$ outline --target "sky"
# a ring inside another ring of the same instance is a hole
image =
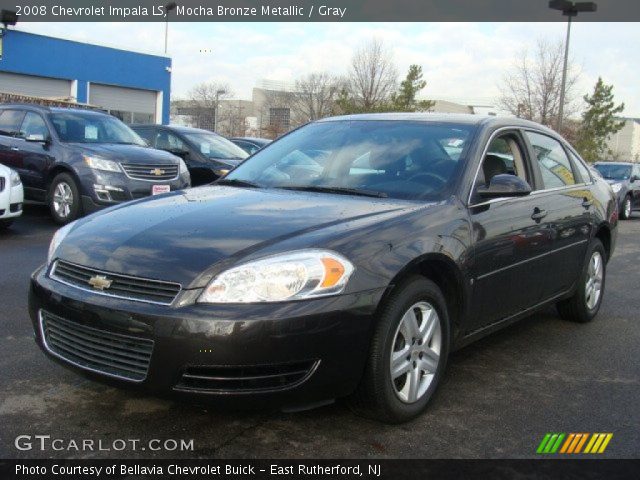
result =
[[[381,39],[390,51],[401,78],[412,64],[421,64],[427,85],[422,97],[478,105],[495,105],[503,77],[523,48],[533,49],[539,39],[562,42],[566,33],[566,23],[552,23],[171,23],[169,27],[169,55],[173,58],[172,79],[172,98],[184,98],[195,84],[208,81],[228,83],[237,99],[251,99],[251,89],[263,79],[292,82],[298,77],[316,71],[326,71],[338,75],[346,74],[354,50],[373,38]],[[611,23],[580,22],[572,24],[571,58],[581,72],[576,91],[580,97],[592,90],[599,75],[608,84],[613,84],[616,101],[625,103],[624,117],[640,117],[640,30],[638,23]],[[24,23],[17,25],[20,30],[145,52],[163,54],[165,23],[106,23]]]

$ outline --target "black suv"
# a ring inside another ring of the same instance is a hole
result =
[[[149,148],[141,138],[121,121],[105,113],[77,108],[62,108],[31,105],[0,105],[0,163],[17,170],[25,186],[25,199],[47,203],[56,222],[65,224],[84,214],[125,201],[183,188],[190,186],[190,178],[184,162],[175,156]]]
[[[196,186],[210,183],[227,173],[248,157],[248,153],[224,137],[207,130],[178,126],[148,125],[132,125],[133,130],[146,140],[149,146],[169,152],[180,157],[185,161],[191,175],[192,185]]]
[[[633,210],[640,210],[640,164],[625,162],[599,162],[593,165],[600,174],[610,185],[617,197],[619,206],[620,218],[624,220],[629,219]]]

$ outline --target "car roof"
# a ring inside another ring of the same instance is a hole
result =
[[[229,140],[243,140],[260,144],[267,144],[269,143],[273,141],[270,139],[255,137],[230,137]]]
[[[90,108],[64,107],[60,107],[43,105],[26,103],[8,103],[6,104],[0,104],[0,109],[24,109],[45,112],[77,112],[100,115],[109,115],[106,111],[92,109]]]
[[[640,165],[637,163],[633,162],[617,161],[613,162],[605,161],[601,161],[599,162],[595,162],[594,165],[618,165],[629,166]]]
[[[137,128],[141,128],[150,127],[169,131],[173,131],[185,133],[203,133],[214,134],[219,136],[220,135],[209,130],[201,129],[179,125],[172,125],[150,124],[133,124],[129,126],[134,129]]]
[[[504,116],[451,113],[419,112],[398,112],[396,113],[371,113],[348,115],[325,118],[317,121],[322,122],[353,120],[371,121],[372,120],[395,121],[414,121],[434,123],[443,123],[476,125],[487,125],[499,127],[505,126],[528,127],[553,132],[552,130],[538,123],[516,117]]]

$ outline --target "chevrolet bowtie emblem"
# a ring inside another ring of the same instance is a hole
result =
[[[161,175],[165,174],[165,170],[159,168],[155,168],[150,171],[150,174],[157,176],[161,176]]]
[[[111,286],[112,280],[108,279],[104,276],[100,275],[95,275],[88,280],[89,285],[91,285],[94,289],[98,290],[102,290],[107,289]]]

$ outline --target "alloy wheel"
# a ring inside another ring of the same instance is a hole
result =
[[[627,198],[624,203],[623,210],[624,208],[624,214],[625,218],[629,218],[631,215],[631,202],[629,198]]]
[[[419,302],[410,307],[401,319],[394,336],[390,360],[390,367],[391,379],[396,396],[405,403],[414,403],[424,396],[433,381],[439,364],[442,344],[442,334],[439,316],[435,308],[427,302]]]
[[[585,286],[585,299],[587,307],[592,310],[597,306],[601,296],[604,267],[603,262],[603,258],[600,252],[596,251],[592,254],[589,264],[587,274],[587,280]]]
[[[69,184],[65,182],[61,182],[56,185],[53,195],[53,204],[56,214],[61,218],[66,218],[70,215],[74,200],[73,192]]]

